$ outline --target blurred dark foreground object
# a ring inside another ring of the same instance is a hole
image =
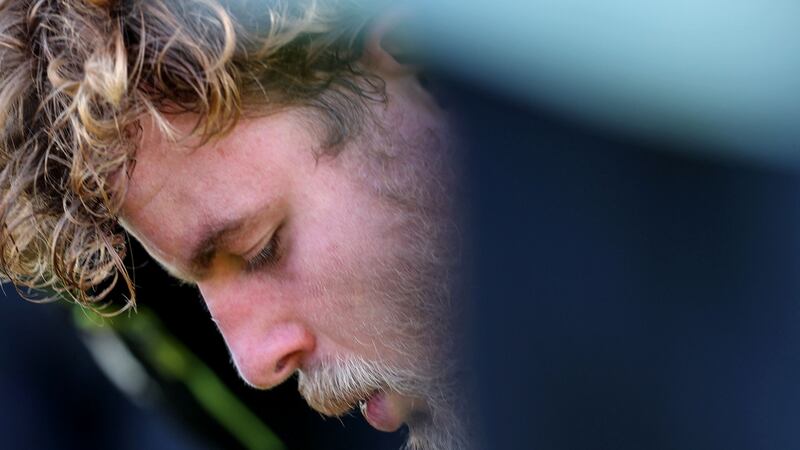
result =
[[[0,296],[0,394],[3,407],[0,411],[0,448],[14,450],[128,449],[199,450],[205,449],[294,450],[381,449],[394,450],[399,448],[404,433],[386,434],[373,430],[358,416],[327,420],[306,406],[291,383],[269,392],[255,391],[238,378],[220,337],[198,299],[197,292],[172,281],[153,263],[136,270],[149,281],[139,294],[146,294],[137,314],[101,320],[94,314],[66,304],[36,305],[19,298],[12,286],[4,286],[7,296]],[[145,305],[159,304],[157,315]],[[185,320],[197,314],[197,322]]]
[[[156,410],[137,407],[116,388],[100,371],[72,325],[72,318],[68,309],[60,305],[40,305],[28,303],[17,296],[13,286],[3,286],[6,295],[0,296],[0,418],[0,448],[11,450],[138,450],[143,449],[176,450],[196,450],[216,448],[194,436],[168,415]]]
[[[468,186],[464,201],[471,212],[473,242],[471,280],[468,286],[474,304],[471,358],[479,388],[477,403],[486,449],[595,450],[725,449],[787,450],[800,448],[800,177],[793,171],[683,156],[725,153],[724,149],[682,148],[677,153],[667,143],[639,140],[576,123],[537,104],[516,101],[489,89],[453,82],[448,97],[462,121],[467,148]]]

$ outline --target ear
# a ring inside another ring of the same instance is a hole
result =
[[[407,9],[395,8],[383,13],[371,23],[367,30],[364,43],[364,51],[362,57],[362,63],[377,74],[386,77],[399,77],[411,75],[416,75],[419,71],[419,66],[414,64],[415,58],[412,42],[409,31],[409,24],[413,14]]]

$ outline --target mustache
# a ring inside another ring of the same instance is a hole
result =
[[[418,390],[417,374],[382,363],[371,361],[358,357],[332,359],[315,365],[298,370],[298,390],[310,407],[327,416],[340,416],[356,408],[361,401],[368,398],[377,391],[394,391],[408,396]]]
[[[436,393],[430,392],[430,386],[444,387],[442,380],[436,380],[383,364],[356,357],[346,359],[342,358],[326,361],[311,367],[306,367],[298,371],[298,390],[312,408],[328,416],[340,416],[354,410],[360,402],[379,390],[392,391],[405,395],[424,398],[431,411],[421,412],[411,416],[407,424],[409,428],[409,436],[403,450],[464,450],[473,448],[468,431],[464,427],[458,412],[466,406],[450,403],[452,392],[447,393],[438,388]]]

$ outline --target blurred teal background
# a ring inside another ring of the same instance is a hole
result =
[[[751,162],[782,165],[800,163],[800,2],[789,0],[681,0],[659,1],[615,0],[602,1],[580,0],[498,0],[490,2],[471,0],[412,1],[417,26],[409,35],[434,64],[458,72],[479,84],[491,86],[529,102],[546,105],[575,118],[648,138],[672,142],[674,151],[683,151],[683,144],[700,144],[707,156],[741,159]]]

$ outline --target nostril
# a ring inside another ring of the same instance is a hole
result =
[[[277,373],[281,372],[286,365],[288,361],[288,356],[283,358],[278,361],[275,367],[275,372]]]
[[[294,352],[285,356],[278,361],[275,366],[275,373],[279,374],[284,371],[285,368],[293,364],[296,365],[296,362],[300,355],[300,352]],[[289,370],[292,371],[297,367],[290,367]]]

